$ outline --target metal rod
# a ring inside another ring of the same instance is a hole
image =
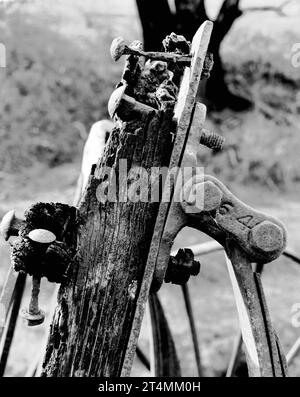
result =
[[[194,350],[195,357],[196,361],[198,376],[201,377],[203,376],[202,368],[201,364],[200,351],[196,328],[193,311],[190,298],[189,290],[187,284],[183,284],[185,285],[181,285],[185,304],[188,316],[191,332]]]
[[[289,250],[288,249],[283,252],[283,255],[287,257],[298,264],[300,264],[300,257],[293,253]]]
[[[239,332],[236,337],[234,344],[234,345],[229,363],[226,374],[226,377],[233,377],[236,371],[239,359],[242,346],[243,342],[242,338],[242,334]]]
[[[191,249],[193,252],[195,257],[198,256],[208,254],[215,252],[221,251],[224,249],[218,242],[214,241],[208,241],[208,242],[197,244],[187,247],[185,248]],[[178,250],[171,252],[171,255],[175,256]]]
[[[291,364],[294,359],[299,352],[300,350],[300,337],[299,337],[294,344],[287,354],[286,357],[288,366],[290,364]]]
[[[1,354],[0,363],[0,377],[3,377],[5,370],[10,350],[15,330],[20,308],[21,303],[26,282],[26,274],[20,273],[18,277],[16,282],[13,301],[9,318],[7,326],[7,330]]]
[[[146,369],[150,371],[150,364],[149,360],[146,356],[142,350],[139,346],[137,346],[136,353],[137,357],[140,361],[146,368]]]
[[[238,363],[240,358],[241,350],[243,342],[241,332],[239,332],[236,337],[236,338],[229,363],[226,374],[226,377],[233,377],[237,368]],[[264,264],[260,263],[262,264],[255,264],[254,269],[255,272],[260,274],[262,273],[264,268]]]
[[[10,268],[5,282],[0,296],[0,303],[1,317],[0,322],[1,320],[0,327],[0,341],[1,339],[3,334],[5,330],[5,325],[7,321],[8,316],[11,307],[16,284],[18,278],[18,274],[12,269],[14,268]]]
[[[223,248],[218,242],[214,241],[203,242],[205,243],[196,244],[185,248],[191,249],[193,251],[194,255],[194,256],[198,256],[208,254],[215,252],[221,251],[224,249]],[[300,264],[300,257],[291,251],[291,249],[287,248],[283,253],[282,255],[289,258],[290,259],[298,264]],[[172,251],[171,255],[176,255],[177,251]]]

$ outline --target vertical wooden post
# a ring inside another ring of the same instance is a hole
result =
[[[124,166],[126,160],[127,171],[131,170],[131,180],[138,179],[138,166],[150,172],[151,167],[168,166],[172,147],[172,131],[175,99],[168,101],[161,100],[155,102],[158,108],[146,115],[118,123],[112,132],[102,159],[96,167],[78,209],[78,222],[77,253],[72,263],[68,281],[61,286],[58,298],[58,303],[52,323],[41,376],[120,376],[124,356],[134,314],[136,299],[142,280],[159,204],[158,202],[129,201],[123,200],[119,190],[116,201],[99,202],[99,189],[107,180],[111,186],[114,182],[125,191],[127,184]],[[148,69],[144,71],[139,60],[134,56],[129,56],[122,80],[123,84],[129,82],[128,93],[138,101],[153,105],[153,94],[168,74]],[[153,77],[147,82],[150,75]]]

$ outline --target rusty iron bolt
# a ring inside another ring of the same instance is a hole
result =
[[[222,150],[225,142],[225,138],[216,133],[213,132],[205,128],[202,128],[200,132],[200,136],[199,143],[213,150]],[[171,129],[175,131],[177,128],[178,122],[177,118],[174,117],[172,121],[172,125]]]
[[[283,230],[277,225],[269,221],[265,221],[255,226],[250,232],[250,242],[253,247],[259,251],[264,253],[267,252],[269,253],[276,252],[284,247],[284,239]]]
[[[32,287],[30,304],[28,309],[26,308],[21,311],[21,317],[25,320],[26,320],[28,326],[34,326],[39,325],[43,323],[45,318],[45,312],[39,308],[38,295],[39,297],[40,287],[40,278],[38,277],[33,276],[32,279]]]
[[[188,213],[196,213],[216,211],[220,207],[223,195],[221,190],[211,181],[205,181],[200,183],[192,184],[189,189],[185,190],[182,203],[183,210]]]
[[[200,140],[200,144],[201,144],[211,149],[216,150],[221,150],[223,147],[225,140],[226,139],[219,135],[204,128],[201,131]]]
[[[29,239],[38,244],[42,246],[41,247],[45,248],[56,240],[56,237],[54,233],[45,229],[33,229],[28,235]]]
[[[41,278],[34,275],[32,277],[32,288],[30,304],[28,309],[26,308],[21,311],[21,315],[27,322],[28,326],[33,326],[41,324],[44,322],[45,314],[39,307],[38,297],[40,290],[40,282]],[[47,249],[52,243],[56,241],[56,236],[51,232],[47,230],[43,229],[35,229],[28,234],[28,238],[34,243],[36,247],[41,253],[45,253]]]
[[[36,251],[41,255],[45,253],[50,245],[56,241],[56,235],[50,231],[45,229],[35,229],[30,232],[29,232],[27,237],[30,239],[34,246]]]
[[[195,276],[199,274],[201,266],[199,261],[195,261],[193,252],[189,249],[179,249],[175,257],[173,256],[170,257],[164,281],[167,283],[171,283],[179,285],[183,285],[187,283],[190,277],[191,276]]]
[[[0,226],[0,232],[6,242],[10,237],[14,236],[18,236],[19,231],[23,224],[24,224],[24,220],[17,218],[15,214],[15,210],[10,210],[12,211],[7,212],[2,219]]]
[[[159,52],[147,52],[130,47],[126,45],[125,40],[121,37],[116,37],[112,42],[110,50],[111,56],[114,61],[118,61],[123,55],[131,55],[142,56],[148,59],[158,60],[166,62],[170,62],[179,63],[189,66],[191,61],[191,55],[183,55],[175,53]]]
[[[131,120],[136,117],[139,117],[150,114],[152,112],[156,112],[156,109],[137,101],[133,98],[125,94],[126,85],[122,85],[113,92],[109,100],[108,105],[108,111],[111,118],[113,119],[116,114],[122,121],[127,121]]]
[[[208,52],[205,57],[203,68],[201,76],[201,80],[206,79],[208,79],[213,68],[214,62],[213,58],[213,54]]]

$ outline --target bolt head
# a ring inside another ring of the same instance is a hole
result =
[[[15,210],[10,210],[12,211],[7,212],[2,219],[0,226],[0,232],[3,237],[5,240],[6,241],[8,240],[11,234],[10,235],[10,230],[12,225],[15,218]]]
[[[118,61],[124,53],[126,46],[125,39],[124,41],[123,37],[118,37],[113,40],[110,48],[110,52],[111,56],[114,61]]]
[[[280,252],[284,247],[284,233],[282,229],[277,225],[269,221],[265,221],[252,228],[250,234],[250,242],[253,247],[259,251],[263,253],[267,253]]]
[[[113,119],[119,108],[122,100],[125,94],[126,85],[123,85],[119,87],[111,94],[108,104],[108,111],[111,118]]]
[[[194,255],[191,249],[179,249],[177,255],[174,257],[171,256],[169,262],[166,273],[165,278],[166,283],[172,282],[171,283],[179,285],[183,285],[187,283],[191,275],[194,276],[198,275],[200,271],[200,266],[201,268],[200,262],[194,260]]]
[[[220,207],[222,197],[222,193],[220,189],[211,181],[205,181],[205,182],[194,184],[191,189],[187,201],[187,205],[194,207],[195,212],[209,212],[215,210]]]
[[[193,260],[192,265],[190,269],[190,274],[193,276],[197,276],[200,272],[201,267],[201,263],[198,261]]]
[[[45,229],[33,229],[28,235],[29,239],[34,242],[41,244],[49,245],[49,244],[53,243],[56,239],[56,238],[55,234]]]
[[[39,312],[35,314],[31,314],[27,308],[25,308],[21,310],[20,315],[26,322],[28,326],[34,326],[39,325],[43,323],[45,318],[45,312],[41,310],[39,310]]]

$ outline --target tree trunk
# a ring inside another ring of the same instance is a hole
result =
[[[77,253],[72,263],[68,281],[60,286],[58,302],[51,328],[43,366],[43,376],[108,376],[112,377],[120,375],[134,314],[136,298],[142,280],[159,204],[158,202],[129,201],[121,202],[127,181],[123,164],[118,162],[126,160],[128,172],[132,167],[142,167],[148,171],[153,167],[168,166],[172,146],[171,136],[174,102],[161,101],[159,108],[142,117],[124,122],[119,122],[112,132],[102,159],[97,165],[78,209],[78,222]],[[160,76],[155,76],[156,70],[132,74],[132,69],[139,70],[140,64],[136,57],[130,56],[122,79],[130,83],[128,94],[145,103],[161,83]],[[119,199],[114,202],[99,202],[99,189],[105,180],[112,186],[114,182],[114,172],[120,188],[124,190],[117,193]],[[146,83],[148,74],[152,74],[151,84]],[[137,172],[131,174],[132,180],[138,179]],[[111,167],[108,173],[103,166]]]
[[[191,40],[196,31],[205,20],[209,19],[206,12],[204,0],[175,0],[176,10],[176,15],[172,14],[168,4],[167,0],[158,0],[151,2],[144,0],[136,0],[143,30],[145,45],[146,50],[159,50],[159,45],[166,34],[166,29],[182,35],[189,40]],[[218,15],[214,23],[214,27],[209,48],[214,57],[214,66],[210,78],[205,85],[202,90],[207,107],[218,110],[228,107],[238,111],[246,110],[252,105],[249,100],[233,94],[229,90],[225,80],[225,72],[220,53],[220,48],[223,40],[231,28],[234,22],[242,13],[239,8],[239,0],[224,0]]]

